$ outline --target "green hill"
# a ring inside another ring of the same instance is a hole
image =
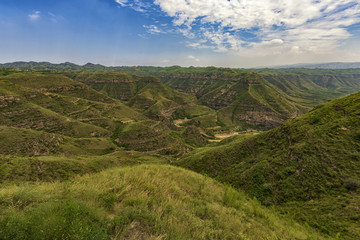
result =
[[[0,126],[0,153],[3,155],[30,156],[66,155],[68,156],[77,155],[102,155],[114,151],[118,147],[108,138],[91,137],[85,138],[75,138],[57,134],[40,131],[31,130],[23,128],[19,128]]]
[[[126,102],[154,120],[160,120],[171,127],[172,121],[177,121],[191,118],[208,133],[214,130],[219,131],[258,129],[270,129],[281,124],[285,120],[308,112],[312,107],[325,102],[360,90],[360,69],[238,69],[207,67],[196,67],[183,68],[178,66],[166,67],[147,67],[143,66],[131,67],[105,67],[100,65],[88,64],[81,66],[69,63],[59,64],[53,64],[45,62],[17,62],[3,65],[25,70],[37,70],[48,74],[59,73],[86,84],[97,90],[109,96]],[[160,83],[159,79],[166,85],[171,88],[167,88]],[[173,89],[189,94],[181,94]]]
[[[360,90],[360,69],[349,70],[291,69],[257,69],[251,70],[208,67],[204,68],[184,68],[176,66],[163,68],[157,67],[143,67],[121,67],[120,69],[127,72],[140,75],[152,75],[157,77],[169,87],[197,96],[198,102],[218,111],[218,122],[223,125],[243,128],[256,128],[260,127],[269,129],[280,124],[286,119],[300,115],[309,111],[312,107],[325,102]]]
[[[358,76],[356,70],[247,70],[215,68],[183,68],[175,66],[168,68],[141,67],[125,68],[87,64],[83,66],[69,64],[30,63],[13,63],[14,67],[40,71],[22,71],[12,68],[0,68],[0,239],[336,239],[360,239],[359,219],[360,183],[360,129],[360,93],[320,105],[305,115],[285,121],[280,127],[254,136],[258,131],[228,138],[218,144],[209,142],[250,129],[266,129],[280,124],[285,120],[307,112],[315,105],[358,89]],[[171,162],[208,176],[203,176],[185,169],[167,165]],[[144,76],[120,72],[121,69]]]
[[[181,154],[188,148],[184,140],[172,136],[173,131],[163,124],[155,121],[149,126],[150,121],[147,117],[116,99],[114,99],[87,86],[62,75],[54,74],[45,74],[26,72],[8,74],[0,78],[0,126],[13,127],[11,131],[15,131],[14,128],[36,130],[26,132],[29,141],[24,141],[28,144],[42,145],[43,151],[61,154],[67,153],[58,147],[54,149],[51,142],[48,148],[43,146],[41,138],[45,136],[43,132],[58,135],[61,139],[65,136],[72,138],[89,138],[91,142],[107,142],[111,145],[103,149],[111,149],[113,142],[130,150],[143,150],[144,145],[149,152],[161,152]],[[160,135],[150,139],[149,135],[155,135],[151,126],[162,125]],[[2,154],[25,152],[20,148],[3,150]],[[4,141],[14,143],[9,134],[3,134]],[[30,155],[35,154],[37,150],[29,150]],[[84,146],[84,150],[78,152],[87,152],[88,148]],[[119,131],[124,128],[124,133]],[[74,150],[68,150],[74,154]],[[35,136],[30,137],[31,133]],[[136,128],[130,127],[136,125]]]
[[[0,185],[0,239],[148,239],[325,239],[316,232],[308,227],[304,227],[291,220],[277,216],[274,212],[263,207],[256,200],[249,200],[246,196],[207,177],[179,168],[161,165],[143,165],[134,167],[129,167],[107,170],[100,173],[63,182],[44,183],[38,182],[19,185]]]
[[[154,77],[141,77],[121,72],[99,72],[93,73],[81,72],[76,74],[77,73],[67,74],[71,77],[76,80],[84,83],[99,91],[107,94],[112,97],[126,102],[129,106],[142,112],[148,117],[154,120],[163,122],[169,126],[171,126],[173,120],[186,117],[190,119],[202,117],[199,121],[200,125],[204,121],[204,127],[208,127],[209,120],[206,122],[203,118],[208,119],[213,122],[212,126],[216,126],[216,112],[206,107],[196,104],[196,100],[193,96],[179,92],[166,86],[160,82],[160,80]]]
[[[182,158],[177,164],[208,175],[242,189],[262,202],[267,205],[274,205],[284,212],[288,212],[296,218],[315,226],[327,233],[334,235],[338,234],[347,239],[360,238],[360,229],[358,223],[360,216],[358,209],[360,180],[360,137],[360,92],[319,106],[310,112],[300,117],[286,121],[280,127],[247,139],[236,139],[212,148],[211,147],[197,150]]]

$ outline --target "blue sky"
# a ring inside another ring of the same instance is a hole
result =
[[[254,0],[250,1],[238,0],[66,0],[0,0],[0,62],[25,61],[47,61],[58,63],[67,61],[82,64],[89,62],[107,65],[145,65],[166,66],[170,65],[195,66],[210,66],[251,67],[298,63],[305,62],[360,61],[360,0]]]

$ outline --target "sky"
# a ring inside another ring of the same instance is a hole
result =
[[[77,64],[94,63],[109,66],[132,66],[136,65],[169,66],[175,65],[186,66],[211,66],[243,68],[282,65],[300,63],[331,62],[360,62],[360,0],[0,0],[0,63],[19,61],[48,61],[53,63],[72,62]]]

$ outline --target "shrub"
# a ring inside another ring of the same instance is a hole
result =
[[[349,178],[345,180],[344,183],[345,188],[349,190],[350,191],[354,191],[358,188],[360,187],[360,184],[358,180],[351,178]]]

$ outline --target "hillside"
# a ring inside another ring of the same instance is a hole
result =
[[[104,141],[110,143],[105,149],[115,149],[111,144],[116,144],[128,150],[143,150],[146,145],[146,151],[178,154],[182,154],[190,149],[185,139],[172,136],[174,131],[159,121],[151,121],[140,112],[116,99],[110,97],[105,93],[101,93],[84,84],[73,80],[63,75],[54,73],[46,74],[26,72],[11,72],[0,78],[0,125],[7,127],[12,127],[3,132],[4,142],[14,142],[9,132],[24,129],[35,131],[23,131],[28,138],[21,140],[26,145],[44,146],[40,141],[44,136],[44,132],[52,134],[56,139],[79,138],[87,138],[91,141]],[[51,150],[51,154],[63,154],[68,151],[60,151],[58,141],[55,149],[51,142],[43,151],[47,153]],[[161,132],[161,137],[152,133],[148,126],[159,125]],[[16,149],[9,149],[2,153],[17,152],[22,151],[22,146]],[[125,137],[129,132],[132,137]],[[29,150],[32,154],[36,152]],[[130,126],[137,126],[136,129]],[[124,132],[119,131],[124,128]]]
[[[155,67],[143,67],[121,67],[120,69],[127,72],[140,75],[152,75],[158,77],[165,84],[177,90],[191,94],[197,97],[198,102],[218,111],[218,122],[224,125],[237,127],[241,129],[254,128],[264,128],[269,129],[280,124],[286,119],[300,115],[309,111],[312,107],[325,102],[360,90],[360,73],[359,69],[349,70],[337,70],[285,69],[257,69],[251,70],[208,67],[204,68],[183,68],[176,66],[163,68]]]
[[[196,99],[192,96],[184,93],[179,92],[164,85],[158,78],[152,77],[141,77],[121,72],[104,72],[90,73],[83,72],[76,74],[67,74],[75,80],[82,82],[99,91],[105,93],[114,98],[118,99],[127,103],[127,105],[143,113],[148,117],[154,120],[163,122],[171,127],[174,120],[186,118],[190,119],[202,117],[214,122],[212,126],[216,126],[216,112],[204,106],[195,103]],[[205,129],[207,124],[201,124],[203,121],[199,122]]]
[[[196,124],[210,136],[212,132],[235,131],[243,131],[251,129],[266,130],[280,125],[284,120],[304,114],[317,105],[325,102],[360,90],[360,69],[337,70],[331,69],[236,69],[209,67],[193,67],[185,68],[177,66],[167,67],[105,67],[100,65],[88,64],[82,66],[68,63],[60,64],[54,64],[43,62],[16,62],[2,65],[24,70],[35,70],[47,73],[55,71],[78,81],[82,82],[99,91],[119,100],[124,101],[153,120],[162,121],[171,128],[174,122],[182,121],[186,126],[189,119],[190,125]]]
[[[173,80],[194,93],[179,92],[155,77],[139,76],[89,65],[87,71],[64,70],[60,65],[58,70],[27,71],[0,68],[0,239],[48,238],[91,239],[288,239],[356,238],[360,235],[358,226],[359,178],[359,94],[327,103],[298,118],[287,120],[281,127],[253,136],[259,131],[243,131],[250,129],[266,129],[278,125],[285,120],[307,111],[316,103],[348,93],[358,87],[357,72],[342,73],[345,77],[329,77],[326,72],[313,72],[301,69],[298,73],[274,70],[251,71],[213,68],[172,68],[180,73]],[[173,163],[209,175],[205,177],[184,169],[167,165]],[[210,142],[241,133],[218,143]],[[232,184],[234,188],[220,183],[215,180]]]
[[[207,177],[179,168],[161,165],[141,165],[107,170],[97,174],[74,179],[69,182],[37,183],[25,183],[20,186],[12,184],[0,185],[0,238],[5,239],[119,239],[253,239],[326,239],[308,227],[304,227],[291,220],[278,216],[254,200],[249,200],[246,196]]]
[[[360,92],[319,106],[310,112],[300,117],[286,121],[280,127],[247,139],[235,138],[217,146],[200,149],[193,152],[179,160],[177,164],[196,171],[204,173],[221,181],[229,183],[236,187],[244,190],[249,194],[259,199],[263,204],[276,206],[280,211],[289,213],[296,218],[318,228],[324,232],[334,236],[337,234],[346,239],[356,239],[360,237],[360,229],[358,223],[360,216],[359,206],[360,168],[360,134]]]

